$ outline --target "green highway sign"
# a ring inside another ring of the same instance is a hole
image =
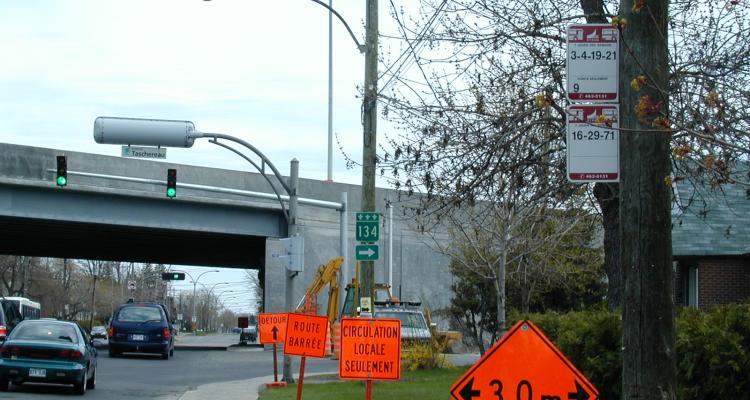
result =
[[[379,259],[379,249],[378,245],[372,244],[366,244],[362,245],[355,245],[356,261],[374,261]]]
[[[380,215],[376,212],[358,212],[356,215],[356,241],[363,242],[377,242],[379,239],[379,225]]]

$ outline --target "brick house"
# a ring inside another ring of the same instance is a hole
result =
[[[740,302],[750,300],[750,187],[746,184],[727,184],[712,188],[707,184],[693,184],[688,181],[673,185],[675,201],[672,211],[672,242],[675,276],[675,290],[676,304],[695,306],[704,310],[716,305]],[[742,176],[748,176],[743,171]]]

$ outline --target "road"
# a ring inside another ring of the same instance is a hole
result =
[[[177,399],[186,392],[204,384],[249,379],[273,374],[273,352],[254,347],[232,347],[225,351],[209,350],[188,350],[176,349],[173,358],[162,360],[158,356],[142,355],[129,355],[110,359],[105,348],[99,350],[99,363],[96,389],[86,393],[85,398],[114,400],[121,399]],[[19,386],[12,385],[8,392],[2,393],[2,399],[36,399],[40,400],[59,399],[59,394],[72,394],[72,388],[61,386],[26,385]],[[307,359],[306,373],[337,371],[337,361],[325,359]],[[298,372],[299,366],[297,357],[293,357],[293,372]],[[283,357],[279,354],[279,369],[281,369]]]

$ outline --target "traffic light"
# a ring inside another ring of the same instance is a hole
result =
[[[56,184],[61,187],[67,186],[67,169],[66,156],[57,156],[57,167]]]
[[[162,280],[185,280],[185,273],[183,272],[166,272],[162,273]]]
[[[176,183],[176,169],[168,169],[167,176],[167,185],[166,196],[170,198],[174,198],[177,194]]]

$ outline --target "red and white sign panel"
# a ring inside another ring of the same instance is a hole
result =
[[[567,176],[569,181],[578,183],[599,182],[618,182],[620,175],[619,150],[619,105],[572,105],[567,110]]]
[[[578,102],[617,102],[619,90],[618,74],[619,52],[619,33],[618,29],[609,24],[568,25],[567,36],[567,93],[569,101]]]

